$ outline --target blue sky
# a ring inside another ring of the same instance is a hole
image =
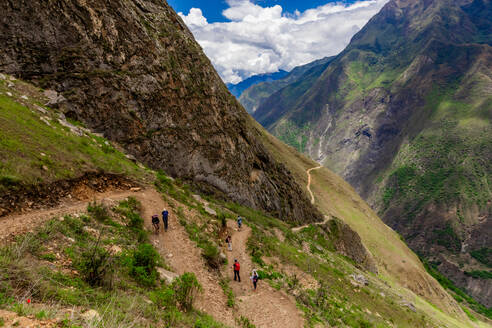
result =
[[[222,11],[229,7],[225,0],[168,0],[168,3],[174,8],[176,12],[182,12],[187,14],[191,8],[200,8],[207,19],[209,23],[228,21],[222,14]],[[332,2],[337,2],[352,3],[356,0],[336,1],[338,0],[301,0],[303,1],[295,0],[256,0],[255,3],[264,7],[272,6],[277,4],[282,6],[287,13],[293,13],[297,10],[302,11],[320,6]]]
[[[353,35],[359,31],[385,4],[389,0],[348,0],[344,1],[308,0],[221,0],[214,1],[200,0],[168,0],[169,3],[183,19],[224,81],[232,83],[237,83],[253,75],[276,72],[281,69],[289,71],[295,67],[328,56],[336,55],[346,47]]]

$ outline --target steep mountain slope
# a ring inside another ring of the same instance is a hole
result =
[[[322,68],[318,68],[316,71],[322,72],[326,66],[334,57],[325,57],[325,58],[300,66],[296,67],[284,77],[277,80],[258,83],[252,85],[242,92],[239,98],[240,103],[242,104],[249,113],[254,113],[262,102],[274,93],[288,85],[300,79],[306,80],[302,76],[315,67],[322,66]]]
[[[15,182],[1,185],[8,194],[0,194],[0,201],[6,200],[5,195],[23,195],[19,187],[40,183],[32,199],[1,218],[0,235],[0,269],[1,311],[15,311],[3,315],[6,325],[21,326],[28,320],[39,320],[39,324],[117,327],[147,327],[151,325],[178,327],[224,327],[242,327],[246,319],[259,327],[283,327],[293,322],[349,327],[487,327],[486,323],[469,321],[454,300],[427,274],[418,260],[393,231],[384,225],[344,181],[326,169],[310,172],[315,204],[329,217],[328,223],[297,227],[283,218],[276,218],[240,205],[191,194],[189,187],[160,173],[153,172],[127,158],[109,142],[73,121],[64,121],[60,111],[43,105],[48,100],[38,88],[8,76],[0,75],[0,131],[5,132],[0,143],[2,182]],[[257,135],[277,160],[284,162],[297,182],[307,187],[307,170],[316,164],[280,142],[257,125]],[[250,290],[248,281],[239,284],[216,277],[230,275],[230,267],[222,262],[220,252],[228,253],[223,243],[225,233],[233,235],[233,251],[226,257],[240,259],[244,272],[257,267],[263,276],[257,292]],[[186,311],[176,305],[169,280],[191,271],[204,289],[194,299],[194,309]],[[83,265],[95,250],[110,258],[109,280],[115,282],[103,288],[92,286]],[[161,279],[151,271],[148,276],[132,269],[137,250],[144,246],[147,255],[152,255],[149,241],[161,257],[157,264]],[[151,216],[163,208],[170,209],[170,231],[149,236]],[[379,273],[369,273],[358,259],[369,250]],[[57,202],[44,203],[42,192],[48,183],[58,187],[49,191],[58,195]],[[244,217],[247,226],[239,232],[234,229],[237,215]],[[76,177],[98,170],[99,180],[87,175],[81,180]],[[360,238],[342,221],[360,232]],[[220,218],[227,218],[225,231]],[[13,145],[22,146],[16,151],[11,150]],[[32,305],[26,305],[26,298],[32,299]],[[3,165],[16,162],[23,165]]]
[[[288,142],[341,175],[354,186],[357,191],[376,208],[387,223],[401,233],[412,248],[425,257],[442,272],[488,307],[492,305],[492,282],[490,275],[492,192],[490,187],[492,174],[492,129],[491,125],[492,101],[492,3],[488,0],[392,0],[352,40],[349,46],[318,76],[310,80],[302,93],[289,98],[298,88],[292,84],[267,99],[255,113],[255,118],[281,139]]]
[[[252,76],[236,84],[230,83],[226,84],[230,92],[238,99],[244,91],[254,85],[264,82],[270,82],[278,80],[284,78],[289,73],[283,70],[279,70],[278,72],[262,74]]]
[[[136,1],[65,1],[52,0],[24,2],[2,1],[0,8],[4,13],[0,27],[0,70],[33,82],[46,89],[55,89],[61,96],[56,101],[67,117],[77,119],[121,145],[138,159],[155,169],[163,169],[173,176],[192,182],[203,190],[220,194],[224,197],[299,222],[321,219],[319,214],[294,182],[284,166],[273,160],[263,146],[254,136],[245,111],[230,94],[183,22],[165,2],[156,0]]]

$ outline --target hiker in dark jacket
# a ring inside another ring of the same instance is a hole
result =
[[[159,218],[157,214],[156,214],[152,216],[152,223],[155,233],[158,234],[159,232]]]
[[[240,265],[236,258],[234,261],[233,267],[234,273],[234,281],[236,281],[241,282],[240,275]]]
[[[259,279],[258,273],[257,273],[256,269],[253,269],[252,274],[253,275],[249,278],[252,280],[254,289],[256,292],[257,287],[257,283]]]
[[[168,219],[169,213],[165,208],[164,211],[163,210],[162,215],[164,226],[165,231],[167,232],[168,228]]]

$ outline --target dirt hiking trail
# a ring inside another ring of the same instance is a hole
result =
[[[235,224],[231,221],[227,223],[232,232],[233,246],[233,252],[226,251],[229,263],[226,270],[223,274],[233,278],[232,264],[235,257],[241,264],[241,283],[231,281],[230,284],[236,296],[236,305],[234,309],[227,307],[227,298],[219,284],[220,278],[220,273],[211,271],[201,255],[201,251],[189,238],[184,228],[179,223],[175,212],[156,190],[150,188],[145,190],[110,191],[103,193],[96,193],[86,200],[67,200],[57,207],[6,216],[0,219],[0,243],[5,243],[14,240],[16,235],[22,234],[32,231],[50,219],[67,215],[73,215],[85,213],[89,203],[95,201],[109,204],[123,200],[131,196],[140,201],[142,205],[142,215],[144,219],[146,228],[151,231],[151,217],[154,213],[159,215],[166,208],[169,212],[169,230],[165,232],[161,230],[160,235],[151,234],[150,239],[167,263],[177,273],[194,272],[204,291],[195,299],[195,308],[212,315],[216,320],[232,327],[236,327],[235,318],[242,316],[246,317],[259,328],[263,327],[276,328],[296,328],[304,326],[304,321],[301,313],[297,308],[294,300],[282,292],[276,290],[260,279],[257,292],[253,291],[250,277],[253,266],[251,259],[246,249],[246,244],[252,230],[244,224],[241,231],[236,231]],[[195,214],[184,207],[184,214],[188,220],[193,220]]]
[[[314,206],[315,203],[315,199],[310,187],[311,185],[311,179],[312,179],[311,175],[311,171],[319,169],[323,167],[324,166],[319,166],[317,167],[311,168],[306,171],[308,178],[307,189],[311,197],[311,202]],[[310,226],[312,224],[307,224],[302,226],[292,228],[291,230],[294,232],[298,232],[303,229]],[[311,223],[317,225],[323,225],[327,223],[330,219],[330,217],[325,215],[324,218],[325,218],[323,222],[321,222]]]
[[[195,301],[194,307],[211,315],[218,321],[230,326],[235,326],[234,314],[231,308],[227,308],[227,298],[219,284],[220,278],[218,274],[209,270],[201,254],[200,250],[189,238],[185,230],[178,221],[175,211],[163,200],[161,195],[153,189],[148,189],[133,196],[142,203],[142,214],[147,228],[151,230],[151,218],[153,214],[157,214],[161,217],[160,213],[166,208],[169,212],[169,228],[167,232],[163,232],[162,221],[159,235],[152,234],[151,239],[155,246],[160,252],[162,256],[176,273],[181,274],[188,272],[193,272],[204,289]],[[183,209],[187,219],[192,219],[192,214],[187,209]]]
[[[311,190],[310,185],[311,187],[311,171],[319,169],[323,167],[324,166],[319,166],[317,167],[311,168],[306,171],[308,178],[307,189],[311,197],[311,204],[315,205],[315,200],[314,195]]]
[[[246,248],[247,241],[251,233],[251,228],[243,224],[241,231],[237,231],[236,223],[232,221],[228,221],[228,228],[233,231],[232,236],[232,252],[227,251],[228,265],[228,270],[226,273],[232,278],[230,284],[236,296],[236,302],[238,314],[247,317],[258,328],[293,328],[304,327],[304,321],[302,315],[296,306],[295,300],[280,291],[275,290],[265,281],[260,280],[256,291],[254,291],[252,282],[250,278],[253,269],[255,269]],[[233,272],[232,265],[236,258],[241,266],[240,272],[241,278],[241,283],[232,280]]]
[[[33,210],[22,214],[13,214],[0,218],[0,243],[4,244],[9,241],[13,241],[15,236],[32,231],[47,221],[55,217],[59,217],[67,215],[81,214],[86,212],[88,203],[95,201],[100,202],[104,200],[112,200],[119,201],[131,196],[136,196],[137,193],[129,190],[125,191],[110,191],[102,193],[96,193],[84,200],[66,200],[56,207],[48,209]]]

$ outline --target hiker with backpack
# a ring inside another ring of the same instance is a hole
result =
[[[169,213],[166,208],[165,210],[164,208],[164,210],[162,213],[163,222],[165,231],[166,233],[168,229],[168,219]]]
[[[242,230],[241,229],[242,223],[242,221],[243,220],[239,215],[237,219],[238,231]]]
[[[158,215],[154,214],[152,217],[152,223],[154,230],[156,234],[159,234],[159,226],[160,224]]]
[[[252,275],[250,278],[253,283],[254,291],[256,291],[257,287],[257,283],[259,279],[259,276],[255,268],[254,270],[253,268]]]
[[[233,266],[234,274],[234,281],[236,281],[241,282],[240,275],[240,265],[237,259],[235,259],[234,262]]]
[[[229,234],[226,238],[225,242],[227,243],[228,247],[228,251],[232,251],[232,238]]]

